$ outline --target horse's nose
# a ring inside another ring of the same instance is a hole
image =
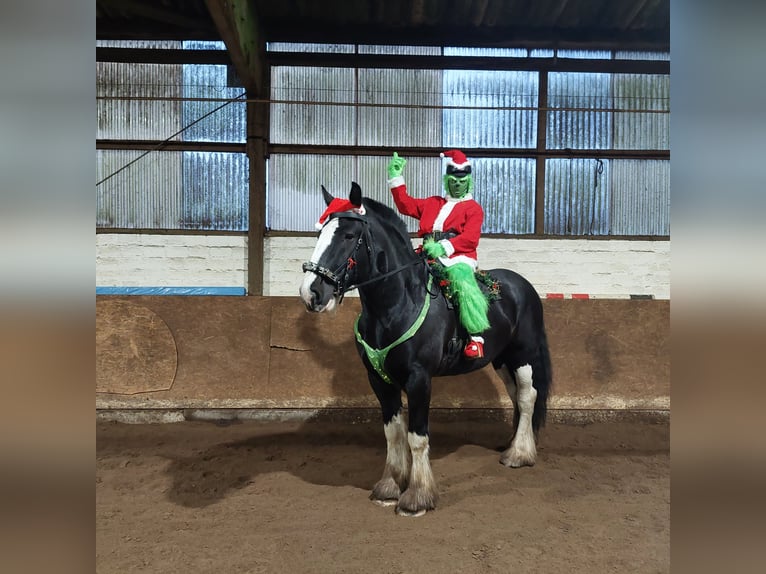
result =
[[[310,309],[315,310],[321,303],[322,295],[318,287],[316,282],[310,287],[310,297],[311,305]]]

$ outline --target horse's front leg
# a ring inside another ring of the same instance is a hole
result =
[[[410,451],[407,441],[407,425],[402,413],[401,391],[384,381],[375,373],[370,373],[369,377],[370,383],[381,406],[387,447],[386,461],[382,477],[375,485],[370,495],[370,499],[379,504],[387,506],[396,504],[401,494],[407,487],[411,464]]]
[[[406,490],[400,496],[396,509],[397,514],[408,516],[421,516],[427,511],[435,508],[438,500],[438,493],[429,458],[430,451],[428,421],[430,403],[431,381],[430,376],[422,374],[412,374],[406,387],[408,400],[409,428],[407,438],[412,460],[408,486]]]

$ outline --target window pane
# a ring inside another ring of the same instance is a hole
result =
[[[665,150],[669,149],[670,96],[669,89],[670,80],[668,75],[613,74],[612,79],[614,92],[615,108],[627,111],[614,113],[614,149],[642,149]]]
[[[658,235],[665,236],[670,234],[670,160],[611,160],[612,183],[611,220],[611,235]]]
[[[248,162],[245,154],[201,152],[173,152],[161,151],[151,152],[123,170],[118,171],[146,152],[119,150],[97,150],[98,182],[112,174],[116,174],[97,186],[97,228],[188,229],[246,231],[248,224]]]
[[[240,87],[229,87],[228,67],[221,65],[183,65],[183,94],[186,99],[183,105],[183,127],[186,128],[179,138],[183,141],[208,142],[223,142],[244,143],[246,138],[246,103],[242,101],[226,102],[239,97],[244,98],[244,89]],[[200,101],[207,98],[214,101]]]
[[[551,159],[546,161],[545,206],[544,233],[558,235],[648,235],[665,236],[670,234],[670,189],[669,180],[670,162],[666,160],[637,160]]]
[[[485,213],[482,233],[519,234],[534,234],[535,198],[535,184],[536,162],[530,158],[479,158],[472,161],[472,170],[474,181],[474,197],[481,205]]]
[[[612,149],[612,112],[606,111],[613,107],[611,88],[611,78],[610,74],[594,73],[549,73],[549,80],[548,111],[547,126],[547,149]]]
[[[182,81],[183,71],[181,65],[129,64],[106,62],[97,62],[97,96],[110,97],[126,97],[143,98],[130,100],[112,99],[97,99],[97,114],[98,120],[97,139],[155,140],[165,139],[178,132],[182,126]],[[176,98],[173,100],[154,100],[150,98]]]
[[[444,74],[444,106],[457,106],[457,109],[444,109],[444,147],[531,148],[535,146],[537,125],[537,109],[496,109],[501,108],[536,108],[538,95],[538,72],[446,70]]]
[[[441,104],[442,72],[426,70],[361,69],[359,73],[359,102],[363,104],[375,104],[376,107],[364,106],[359,108],[360,145],[379,146],[439,146],[441,141]]]
[[[322,185],[336,197],[348,197],[354,175],[354,160],[353,156],[288,154],[272,154],[268,168],[267,228],[275,230],[298,231],[316,231],[314,226],[326,207],[321,192]]]
[[[609,173],[611,161],[595,159],[548,159],[546,165],[544,233],[556,235],[605,235],[609,233],[610,199]]]
[[[342,145],[353,145],[355,138],[355,111],[353,106],[355,94],[354,69],[291,67],[272,67],[271,76],[271,93],[273,99],[291,103],[275,103],[271,105],[270,118],[271,143],[288,144]],[[317,105],[316,102],[343,103],[351,105]]]
[[[228,87],[227,66],[204,65],[127,64],[123,63],[97,62],[97,95],[114,99],[97,99],[98,139],[240,142],[245,142],[245,102],[226,104],[226,102],[244,93],[242,88]],[[204,116],[217,108],[221,109],[199,121]],[[215,101],[199,101],[199,99],[211,99]]]

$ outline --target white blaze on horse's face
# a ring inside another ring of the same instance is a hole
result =
[[[325,305],[314,300],[314,294],[311,289],[312,284],[318,279],[322,280],[318,275],[310,271],[304,272],[304,279],[299,290],[301,298],[306,306],[312,311],[321,312],[330,311],[334,309],[336,305],[336,297],[331,297]],[[313,253],[311,257],[310,262],[318,264],[322,256],[329,247],[336,231],[339,225],[338,219],[332,217],[322,228]]]

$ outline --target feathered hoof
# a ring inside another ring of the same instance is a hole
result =
[[[427,511],[436,509],[437,496],[424,490],[407,489],[400,497],[396,509],[396,514],[401,516],[414,517],[423,516]]]
[[[500,459],[500,463],[507,467],[516,468],[527,466],[534,466],[536,459],[536,452],[523,452],[519,450],[511,448],[504,452]]]
[[[400,497],[401,491],[399,487],[393,478],[385,478],[378,481],[374,487],[369,497],[374,502],[383,506],[390,506],[396,504]]]

